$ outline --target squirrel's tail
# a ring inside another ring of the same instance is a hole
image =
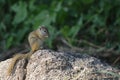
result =
[[[27,55],[21,54],[16,54],[13,58],[11,63],[8,68],[8,73],[7,71],[8,75],[9,76],[10,76],[12,72],[12,70],[13,70],[15,65],[17,61],[25,57]]]
[[[7,75],[10,76],[11,75],[12,71],[14,68],[14,67],[18,60],[22,59],[25,58],[23,59],[28,59],[32,54],[33,52],[31,50],[31,52],[24,54],[17,54],[14,56],[13,56],[11,64],[9,65]]]

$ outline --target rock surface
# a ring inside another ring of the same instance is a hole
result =
[[[25,59],[23,59],[18,61],[16,65],[14,70],[13,71],[11,76],[7,76],[7,71],[8,67],[10,64],[12,60],[12,58],[5,61],[0,62],[0,80],[91,80],[101,80],[109,78],[109,80],[113,79],[118,80],[119,80],[118,78],[113,76],[109,74],[106,74],[106,72],[113,72],[117,71],[108,65],[104,63],[103,63],[98,59],[84,54],[76,53],[60,52],[56,52],[48,50],[38,50],[40,51],[36,51],[31,57],[27,63]]]

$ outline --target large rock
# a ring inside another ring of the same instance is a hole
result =
[[[5,61],[0,62],[0,80],[86,80],[93,79],[91,80],[97,79],[95,80],[107,79],[107,78],[111,80],[111,79],[115,78],[114,79],[118,80],[118,78],[113,76],[109,74],[106,73],[110,72],[117,71],[108,65],[104,63],[102,63],[99,59],[92,57],[89,56],[84,54],[76,53],[58,52],[56,52],[48,50],[39,50],[33,54],[28,62],[24,59],[18,61],[13,71],[11,76],[8,76],[7,74],[7,70],[11,63],[12,59],[12,58]]]

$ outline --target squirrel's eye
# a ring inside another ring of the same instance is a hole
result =
[[[43,31],[46,32],[46,30]]]

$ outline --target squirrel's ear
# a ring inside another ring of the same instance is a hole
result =
[[[39,26],[40,31],[44,26],[45,28],[45,25],[44,25],[43,25]]]
[[[40,27],[38,28],[45,27],[45,25],[40,25],[42,26],[38,26]]]

